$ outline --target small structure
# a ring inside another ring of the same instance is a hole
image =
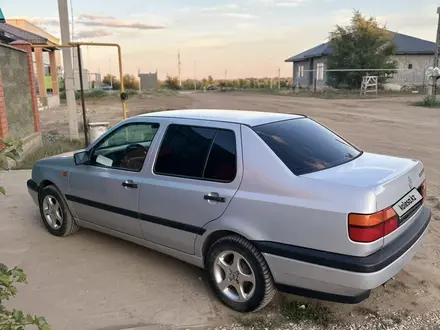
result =
[[[89,122],[88,125],[89,139],[89,143],[92,143],[108,130],[108,128],[110,124],[109,122]]]
[[[140,73],[138,74],[140,82],[140,90],[145,90],[158,89],[159,85],[157,71],[154,73]]]
[[[372,76],[366,75],[368,76],[361,77],[363,78],[361,86],[361,95],[365,95],[368,93],[373,93],[377,94],[378,90],[378,76]]]
[[[395,59],[398,63],[397,72],[387,79],[387,82],[402,85],[424,85],[426,82],[425,70],[433,64],[436,47],[436,43],[403,34],[389,31],[393,41],[397,48]],[[327,56],[334,52],[329,41],[291,57],[285,61],[293,64],[293,84],[302,87],[313,87],[315,80],[318,87],[327,85]]]

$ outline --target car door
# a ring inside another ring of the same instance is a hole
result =
[[[98,226],[118,231],[136,237],[143,238],[139,223],[138,202],[139,191],[142,181],[142,169],[147,162],[147,158],[150,154],[149,148],[159,128],[159,122],[131,122],[117,128],[101,139],[92,150],[89,165],[78,165],[73,167],[69,175],[69,189],[66,197],[72,208],[81,221],[88,222]]]
[[[157,151],[153,160],[148,164],[140,191],[139,209],[142,229],[145,239],[190,254],[194,254],[194,243],[197,236],[203,234],[203,226],[210,221],[219,218],[224,212],[240,185],[242,174],[241,125],[216,122],[206,122],[198,120],[173,119],[162,133],[161,142],[157,144]]]

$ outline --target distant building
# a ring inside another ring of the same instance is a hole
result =
[[[159,87],[159,83],[157,74],[157,70],[155,73],[140,73],[138,74],[140,82],[140,88],[141,90],[145,90],[158,89]]]
[[[397,48],[397,50],[395,58],[398,64],[397,69],[401,69],[387,80],[387,82],[402,85],[423,85],[426,83],[425,78],[425,73],[428,68],[433,65],[436,45],[436,43],[414,37],[389,31],[392,35],[392,39]],[[293,63],[293,84],[302,87],[312,87],[316,79],[316,86],[323,86],[327,85],[327,56],[333,52],[329,42],[327,42],[305,51],[284,61]]]

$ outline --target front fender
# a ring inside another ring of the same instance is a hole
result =
[[[41,187],[42,183],[48,181],[52,183],[64,194],[68,191],[68,187],[69,181],[68,175],[73,165],[73,161],[66,159],[49,159],[40,161],[35,164],[32,171],[32,178],[39,187]]]

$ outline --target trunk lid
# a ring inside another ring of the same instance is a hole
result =
[[[361,156],[347,163],[321,171],[303,175],[305,177],[321,180],[338,185],[343,185],[361,188],[369,188],[374,190],[376,196],[377,212],[393,205],[403,197],[413,188],[419,188],[425,179],[423,164],[417,160],[408,159],[369,153],[364,152]]]
[[[363,153],[362,155],[350,162],[328,169],[304,175],[306,177],[322,180],[337,185],[343,185],[370,189],[376,194],[376,206],[378,211],[391,207],[395,210],[399,217],[399,227],[384,238],[384,245],[386,245],[403,233],[412,222],[414,215],[420,211],[420,207],[423,203],[422,198],[423,194],[422,185],[425,179],[423,163],[417,160],[367,153]]]

